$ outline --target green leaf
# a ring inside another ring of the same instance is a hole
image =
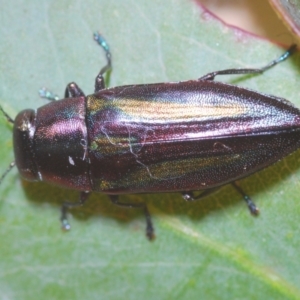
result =
[[[251,217],[240,196],[229,185],[202,201],[185,203],[178,194],[130,195],[122,197],[122,201],[144,201],[148,203],[155,225],[157,239],[151,244],[144,236],[144,219],[142,213],[113,206],[104,195],[94,194],[84,208],[72,210],[70,217],[72,230],[66,234],[59,230],[59,209],[62,201],[77,201],[78,194],[41,183],[29,183],[19,179],[16,168],[5,179],[0,187],[0,283],[1,299],[250,299],[300,299],[300,263],[299,258],[300,238],[298,222],[300,213],[299,199],[299,153],[295,153],[275,165],[244,180],[239,183],[252,197],[261,210],[259,218]],[[112,51],[113,69],[110,80],[110,86],[129,84],[195,79],[209,72],[226,68],[261,67],[284,52],[269,42],[228,27],[216,20],[193,1],[120,1],[33,1],[2,1],[0,16],[0,83],[0,103],[13,118],[21,109],[38,107],[46,103],[36,95],[39,88],[44,85],[62,95],[66,84],[75,80],[87,94],[92,93],[96,74],[105,63],[104,52],[92,41],[92,33],[99,29],[107,39]],[[299,88],[299,56],[295,55],[289,60],[259,76],[224,76],[217,79],[290,99],[296,106],[300,107]],[[13,159],[10,125],[1,117],[1,132],[0,169],[4,171]]]

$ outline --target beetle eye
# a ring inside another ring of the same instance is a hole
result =
[[[18,114],[15,120],[13,134],[14,148],[16,163],[18,169],[20,173],[26,180],[33,181],[38,181],[39,178],[35,163],[34,162],[34,148],[33,141],[35,130],[35,110],[24,110]]]

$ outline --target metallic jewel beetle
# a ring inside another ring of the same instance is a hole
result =
[[[300,147],[300,111],[284,99],[235,86],[214,81],[215,76],[229,74],[248,74],[261,73],[290,56],[296,49],[295,45],[277,59],[261,69],[229,69],[210,73],[196,80],[177,82],[120,86],[106,89],[103,76],[111,67],[111,55],[108,45],[101,35],[97,33],[93,37],[105,51],[107,62],[96,77],[94,94],[86,96],[74,82],[67,85],[64,99],[60,100],[47,90],[40,90],[42,96],[54,101],[35,110],[28,109],[19,113],[14,121],[1,109],[8,120],[14,124],[13,135],[15,163],[23,178],[30,181],[42,181],[81,191],[78,203],[63,203],[61,221],[64,229],[70,228],[67,218],[67,208],[83,205],[92,191],[108,194],[113,202],[118,205],[144,209],[146,220],[146,235],[151,240],[154,236],[154,230],[146,204],[126,203],[119,202],[118,195],[130,193],[181,192],[185,200],[192,200],[205,196],[224,184],[231,183],[244,198],[252,214],[258,214],[256,206],[234,181],[249,175],[270,165]],[[200,196],[194,197],[192,191],[205,190]],[[13,162],[1,180],[14,165]]]

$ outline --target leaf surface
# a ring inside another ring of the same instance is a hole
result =
[[[141,212],[128,210],[113,206],[104,195],[94,194],[84,208],[72,210],[70,217],[72,230],[66,234],[59,230],[59,212],[62,201],[77,201],[78,193],[39,183],[30,183],[20,180],[15,168],[0,185],[0,299],[197,299],[201,296],[206,299],[300,299],[300,263],[299,258],[300,238],[298,222],[300,213],[299,198],[299,151],[271,167],[240,182],[243,189],[248,192],[261,210],[259,218],[251,217],[240,196],[229,186],[199,202],[185,203],[178,194],[132,195],[122,197],[122,201],[146,201],[153,216],[157,239],[150,244],[144,236],[144,219]],[[194,1],[134,1],[130,0],[102,1],[36,1],[15,0],[1,2],[0,25],[0,103],[13,118],[22,109],[39,107],[46,102],[37,95],[38,88],[45,86],[62,95],[67,82],[76,81],[87,94],[93,93],[95,75],[105,63],[104,52],[92,41],[92,33],[99,29],[110,44],[113,60],[113,71],[110,78],[110,86],[194,79],[212,71],[228,68],[260,67],[277,57],[284,51],[271,43],[224,25],[205,11]],[[300,108],[299,85],[299,56],[295,55],[289,60],[259,76],[224,76],[216,79],[287,98]],[[4,171],[13,157],[10,125],[1,117],[1,131],[0,168]]]

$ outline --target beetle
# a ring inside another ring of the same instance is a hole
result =
[[[29,109],[21,111],[13,121],[1,107],[2,112],[9,122],[13,123],[13,143],[15,160],[3,175],[0,182],[15,164],[23,178],[30,181],[43,181],[60,186],[80,191],[79,201],[75,203],[66,202],[62,204],[61,216],[62,228],[66,230],[71,229],[67,219],[68,208],[83,205],[92,191],[107,194],[113,203],[120,206],[143,209],[146,217],[146,234],[149,240],[154,239],[154,230],[147,206],[143,203],[120,203],[118,196],[123,194],[163,192],[180,192],[185,200],[190,201],[206,196],[221,186],[230,183],[240,193],[247,204],[251,214],[257,215],[259,211],[253,202],[235,182],[236,181],[270,165],[300,147],[300,111],[289,102],[281,98],[263,94],[241,87],[214,81],[216,75],[261,73],[283,61],[296,51],[296,45],[291,46],[285,53],[261,69],[229,69],[212,72],[195,80],[162,83],[130,85],[105,88],[104,74],[111,70],[111,53],[107,41],[98,33],[94,33],[94,39],[104,50],[107,62],[96,77],[94,94],[86,96],[76,83],[72,82],[67,85],[64,99],[60,100],[52,93],[45,89],[40,90],[40,96],[52,101],[36,110]],[[193,191],[203,191],[198,197],[194,196]]]

